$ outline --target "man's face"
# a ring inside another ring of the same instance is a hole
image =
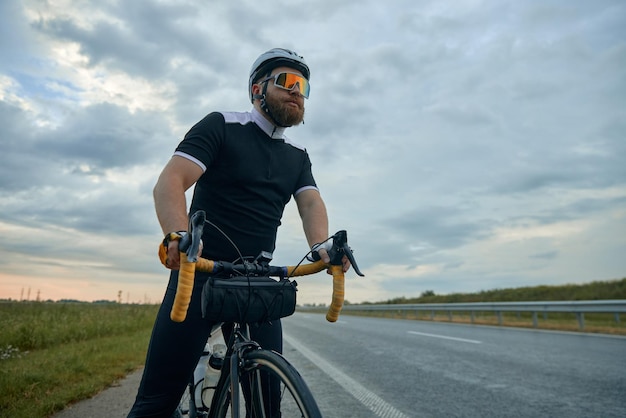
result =
[[[297,87],[292,90],[286,90],[274,85],[274,80],[270,79],[267,83],[266,98],[267,105],[272,115],[276,122],[283,126],[292,126],[300,124],[303,121],[305,109],[304,104],[304,98]],[[300,72],[289,67],[278,67],[272,71],[271,75],[278,74],[284,72],[288,72],[302,75]],[[258,86],[262,91],[262,85]]]

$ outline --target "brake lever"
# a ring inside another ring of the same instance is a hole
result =
[[[329,252],[330,262],[331,265],[342,265],[344,255],[348,258],[354,270],[359,276],[364,277],[364,275],[359,269],[353,254],[352,250],[349,246],[347,240],[347,231],[341,230],[336,233],[333,237],[333,245]]]
[[[180,239],[179,248],[181,252],[186,252],[188,261],[193,263],[197,261],[199,251],[206,217],[206,213],[202,210],[198,210],[189,218],[189,230],[187,234]]]

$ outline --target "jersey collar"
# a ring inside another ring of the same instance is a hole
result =
[[[286,128],[282,127],[278,127],[274,125],[269,121],[254,107],[251,112],[254,123],[262,129],[267,135],[273,139],[284,139],[284,133]]]

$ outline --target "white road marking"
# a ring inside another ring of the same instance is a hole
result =
[[[434,334],[423,333],[414,331],[408,331],[409,334],[413,334],[418,335],[430,337],[444,339],[463,342],[471,343],[476,344],[481,344],[482,342],[480,341],[467,339],[452,337]]]
[[[379,417],[384,418],[410,418],[405,414],[398,410],[378,396],[347,375],[337,369],[325,360],[292,338],[284,334],[284,339],[295,349],[307,358],[340,385],[348,392]]]

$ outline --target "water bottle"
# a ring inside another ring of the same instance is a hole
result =
[[[202,393],[203,397],[203,401],[206,407],[210,407],[211,401],[218,382],[222,367],[224,363],[224,359],[226,352],[226,346],[223,344],[215,344],[213,347],[213,351],[208,360],[208,364],[204,378],[203,388]]]
[[[196,407],[198,410],[203,407],[202,402],[202,390],[206,373],[207,367],[211,352],[210,349],[211,348],[209,343],[207,343],[204,348],[203,353],[198,362],[193,374],[194,388],[194,400]]]

